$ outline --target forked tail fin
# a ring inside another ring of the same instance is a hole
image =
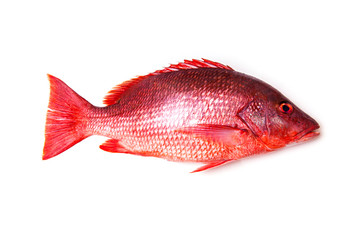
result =
[[[86,133],[86,117],[93,106],[59,79],[48,74],[50,85],[50,94],[45,131],[45,141],[42,160],[45,160],[53,157],[61,153],[87,137],[91,134]]]

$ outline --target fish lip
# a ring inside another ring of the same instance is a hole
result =
[[[297,142],[303,142],[314,138],[320,135],[320,132],[315,130],[317,130],[321,127],[317,124],[313,126],[298,133],[295,137],[294,141]]]

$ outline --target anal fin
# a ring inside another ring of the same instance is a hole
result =
[[[115,139],[107,139],[101,146],[100,144],[100,149],[104,150],[105,151],[117,153],[122,153],[135,154],[135,153],[127,149],[120,144],[119,140]]]
[[[115,153],[124,153],[137,155],[144,156],[154,156],[149,152],[143,151],[141,152],[128,150],[128,149],[121,145],[120,141],[116,139],[107,139],[103,144],[99,146],[102,150]]]
[[[214,161],[206,164],[202,166],[191,172],[192,173],[203,171],[209,169],[223,164],[229,161],[232,161],[230,160],[222,160],[218,161]]]

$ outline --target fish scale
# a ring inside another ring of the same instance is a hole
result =
[[[54,157],[80,141],[92,135],[100,135],[110,138],[99,147],[106,151],[164,158],[171,161],[190,161],[206,163],[196,171],[200,171],[251,155],[274,150],[285,146],[290,143],[309,139],[318,135],[314,130],[320,127],[316,121],[302,111],[278,91],[260,80],[242,73],[237,72],[225,65],[204,59],[183,62],[125,82],[112,89],[104,99],[105,107],[94,107],[59,79],[49,75],[50,87],[51,88],[45,133],[45,141],[43,159]]]
[[[163,89],[171,89],[168,91],[164,90],[158,94],[154,94],[150,92],[143,92],[142,89],[129,89],[136,94],[140,93],[136,100],[147,104],[140,105],[135,111],[132,107],[127,108],[127,99],[135,99],[132,93],[118,102],[121,111],[113,117],[105,121],[104,127],[113,129],[114,134],[107,134],[108,137],[119,139],[119,143],[132,152],[152,152],[152,156],[164,157],[170,160],[179,161],[195,161],[204,162],[218,160],[223,160],[224,154],[228,154],[229,150],[227,146],[218,142],[204,139],[194,138],[190,135],[177,132],[175,131],[189,125],[208,124],[224,125],[233,124],[234,118],[230,114],[228,118],[223,117],[228,111],[227,107],[222,105],[223,99],[218,99],[230,96],[221,94],[226,85],[222,83],[223,78],[216,76],[222,76],[223,73],[212,69],[207,69],[211,72],[208,79],[209,85],[200,85],[197,80],[201,76],[192,70],[174,77],[174,73],[165,73],[162,79],[155,79],[164,82]],[[145,121],[141,113],[146,109],[151,113],[150,117],[150,121]],[[94,134],[104,135],[104,131],[100,130],[100,132],[94,132]],[[143,127],[145,127],[147,134],[143,137]],[[202,88],[207,88],[206,92],[198,92]],[[117,122],[120,122],[119,128],[114,127]],[[199,144],[201,150],[198,152],[196,148]],[[160,132],[164,129],[168,129],[168,132]],[[175,101],[172,99],[180,99],[180,101]],[[198,111],[198,109],[204,109],[204,111]],[[150,105],[155,102],[154,106]],[[178,79],[186,79],[181,81]],[[216,93],[213,89],[217,89]],[[205,98],[204,102],[201,98]],[[213,79],[217,81],[210,81]],[[143,86],[136,86],[140,88]],[[192,92],[195,94],[188,94]],[[207,74],[206,72],[201,75]]]

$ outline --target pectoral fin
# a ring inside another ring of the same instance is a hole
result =
[[[236,145],[237,143],[236,139],[238,139],[240,134],[246,133],[248,131],[245,129],[240,129],[240,128],[223,125],[212,125],[200,124],[202,125],[190,126],[192,127],[187,127],[177,130],[177,132],[179,132],[192,135],[195,137],[204,138],[211,141],[218,142],[229,145]]]

